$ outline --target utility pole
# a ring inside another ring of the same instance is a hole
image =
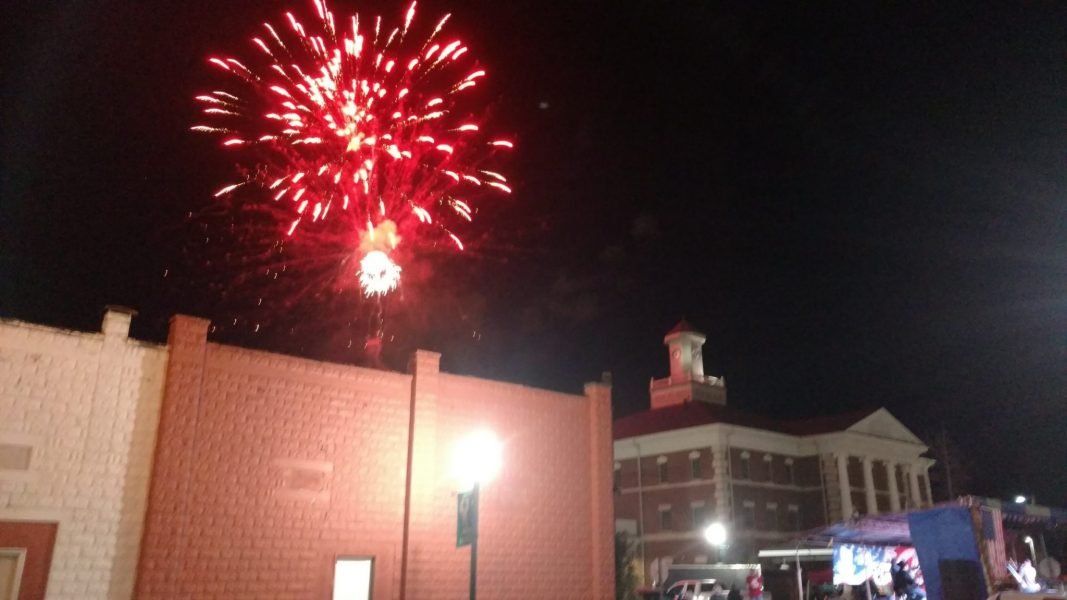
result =
[[[950,453],[946,429],[942,424],[941,438],[942,460],[944,465],[946,485],[948,496],[947,500],[952,501],[956,498],[954,491],[952,479],[952,462],[950,458]]]

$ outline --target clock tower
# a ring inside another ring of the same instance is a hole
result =
[[[703,370],[702,347],[706,339],[705,335],[699,332],[683,319],[664,336],[664,344],[668,347],[670,366],[670,376],[660,379],[653,379],[650,383],[651,407],[654,409],[690,401],[699,401],[725,405],[726,395],[723,378],[706,376]]]

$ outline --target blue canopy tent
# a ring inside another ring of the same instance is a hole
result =
[[[955,502],[942,504],[926,510],[865,516],[815,529],[802,534],[792,545],[798,550],[812,548],[829,548],[836,544],[854,544],[870,546],[912,546],[917,551],[929,600],[951,600],[956,597],[982,598],[992,592],[995,581],[1004,569],[1004,526],[1026,528],[1067,529],[1067,509],[1004,502],[994,499],[966,496]]]

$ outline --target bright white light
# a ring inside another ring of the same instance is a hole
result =
[[[359,280],[366,296],[383,295],[394,290],[399,283],[401,268],[392,261],[386,253],[376,250],[367,253],[360,262]]]
[[[1017,495],[1014,500],[1015,504],[1016,503],[1022,504],[1027,502],[1027,498],[1025,496],[1021,495]]]
[[[1027,536],[1025,537],[1024,538],[1024,543],[1031,544],[1033,544],[1033,539],[1031,536]]]
[[[344,558],[336,560],[335,567],[333,600],[369,600],[370,596],[372,563],[370,559],[349,559]]]
[[[502,463],[502,445],[494,433],[488,430],[478,430],[459,440],[454,448],[452,468],[454,477],[459,485],[459,491],[465,491],[471,489],[475,483],[483,484],[493,479],[500,470]]]
[[[725,527],[722,523],[716,522],[707,526],[704,531],[704,536],[708,543],[714,546],[721,546],[725,544],[727,539],[727,531]]]

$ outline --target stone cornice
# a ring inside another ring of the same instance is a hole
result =
[[[905,464],[929,460],[920,456],[928,449],[922,445],[850,431],[845,431],[809,436],[799,436],[741,426],[714,423],[622,439],[614,442],[615,460],[622,460],[680,452],[703,448],[728,446],[763,452],[799,457],[823,454],[843,454]]]

